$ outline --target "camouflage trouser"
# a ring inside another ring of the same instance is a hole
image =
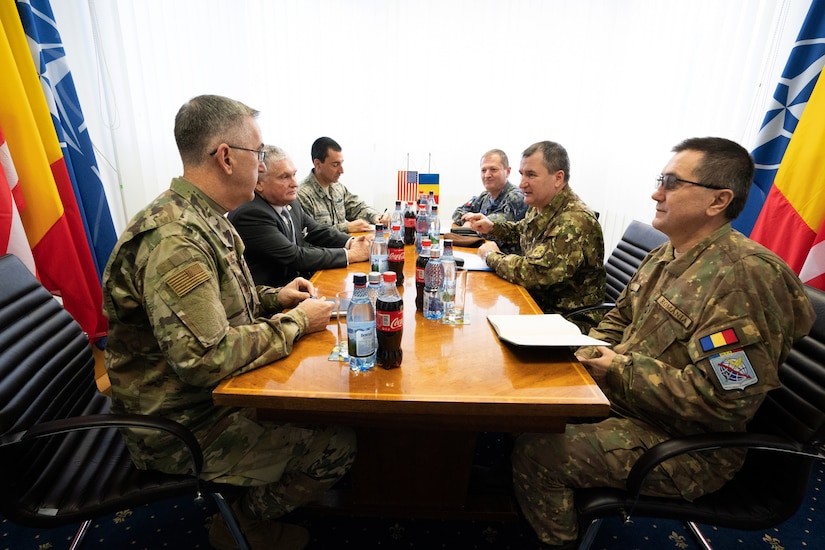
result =
[[[317,498],[338,481],[348,470],[355,458],[356,443],[354,432],[349,428],[338,426],[305,426],[293,424],[278,424],[241,417],[234,417],[232,426],[204,449],[204,478],[217,482],[249,487],[243,498],[242,507],[253,516],[263,519],[277,518]]]
[[[523,434],[516,440],[512,458],[513,463],[514,491],[522,511],[542,542],[552,545],[561,545],[578,537],[578,523],[574,503],[574,488],[607,487],[625,488],[627,476],[634,462],[646,449],[638,438],[639,426],[625,419],[611,418],[597,424],[569,424],[564,434]],[[668,475],[660,468],[656,468],[646,480],[644,494],[677,498],[681,494]]]

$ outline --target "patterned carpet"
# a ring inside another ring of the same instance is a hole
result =
[[[518,521],[502,523],[474,521],[430,521],[389,518],[353,518],[315,514],[299,511],[284,519],[308,527],[312,536],[308,550],[356,549],[361,550],[441,549],[446,550],[531,550],[539,547],[529,527]],[[214,502],[206,500],[202,506],[195,505],[190,497],[174,499],[100,518],[90,528],[82,549],[208,549],[207,529],[209,517],[217,511]],[[745,532],[708,527],[702,530],[717,550],[809,550],[825,548],[825,514],[819,502],[825,476],[825,463],[817,463],[814,469],[806,501],[794,517],[774,529],[765,531]],[[700,548],[685,527],[677,522],[638,519],[630,526],[611,519],[605,522],[594,545],[594,550],[639,549],[664,550],[692,550]],[[0,548],[11,550],[42,550],[67,548],[76,530],[74,526],[50,530],[40,530],[18,527],[0,517]]]

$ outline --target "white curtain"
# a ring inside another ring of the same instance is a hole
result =
[[[565,145],[571,157],[571,187],[602,217],[608,254],[631,218],[649,222],[653,216],[652,185],[675,144],[688,136],[717,135],[736,140],[749,149],[811,0],[405,0],[52,0],[52,4],[109,191],[117,229],[182,172],[172,133],[174,116],[183,101],[205,92],[230,96],[262,111],[260,122],[265,140],[288,150],[302,178],[311,169],[310,144],[324,134],[342,144],[346,171],[340,181],[378,208],[392,207],[399,168],[440,173],[442,218],[481,189],[478,157],[491,147],[506,150],[513,166],[511,181],[517,185],[520,154],[532,142],[549,139]]]

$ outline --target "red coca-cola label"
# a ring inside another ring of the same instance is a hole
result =
[[[405,251],[403,247],[399,248],[390,248],[388,251],[388,262],[393,263],[391,262],[396,262],[400,263],[404,262],[405,258]]]
[[[410,216],[412,217],[405,217],[404,220],[404,227],[414,228],[415,226],[415,216]]]
[[[416,282],[424,283],[424,276],[425,268],[423,267],[416,267]]]
[[[376,328],[381,331],[388,332],[395,332],[403,329],[403,310],[396,311],[376,311]]]

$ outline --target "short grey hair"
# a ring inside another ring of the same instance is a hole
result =
[[[226,97],[214,95],[201,95],[191,99],[180,108],[175,118],[174,134],[179,153],[184,164],[197,166],[204,162],[216,147],[223,141],[233,141],[240,137],[246,118],[256,118],[260,112],[238,101]]]

